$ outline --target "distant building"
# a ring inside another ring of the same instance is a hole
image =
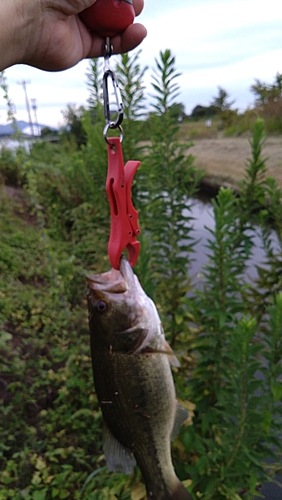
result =
[[[33,131],[32,131],[29,123],[22,120],[16,121],[16,130],[12,122],[4,125],[0,125],[0,138],[7,137],[13,137],[18,131],[20,134],[20,136],[28,137],[33,136],[41,136],[41,131],[46,128],[50,129],[54,132],[58,132],[56,128],[47,126],[42,124],[33,124]]]
[[[59,131],[55,128],[40,124],[33,124],[33,133],[31,130],[30,124],[25,121],[21,120],[16,122],[16,124],[10,123],[3,125],[0,124],[0,150],[2,146],[8,149],[13,150],[17,149],[19,146],[23,146],[29,153],[31,143],[32,143],[35,137],[40,137],[42,130],[47,128],[55,134]]]

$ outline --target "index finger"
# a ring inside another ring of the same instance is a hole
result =
[[[138,16],[142,11],[144,7],[144,0],[133,0],[133,4],[136,16]]]

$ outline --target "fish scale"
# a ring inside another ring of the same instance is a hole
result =
[[[140,469],[145,483],[149,500],[191,500],[190,496],[175,474],[171,458],[170,441],[175,431],[175,419],[178,427],[188,416],[183,408],[179,419],[179,407],[176,401],[175,390],[170,365],[171,353],[167,348],[160,320],[153,302],[147,297],[127,260],[123,257],[121,262],[120,271],[114,270],[103,275],[93,275],[88,278],[89,285],[88,294],[89,320],[91,339],[91,348],[94,382],[106,429],[104,441],[104,450],[106,459],[112,470],[129,472],[133,469],[132,453]]]
[[[170,379],[166,380],[162,377],[162,364],[168,364],[168,360],[160,354],[140,355],[141,356],[123,355],[122,361],[118,355],[106,353],[105,357],[94,348],[93,363],[94,379],[98,397],[101,404],[104,420],[115,437],[125,446],[133,451],[149,491],[161,498],[159,484],[166,483],[166,476],[173,474],[172,481],[175,485],[175,476],[171,465],[170,452],[170,436],[173,425],[173,416],[167,410],[171,408],[175,401],[174,389]],[[143,358],[154,357],[155,374],[149,373],[147,381],[144,372]],[[146,396],[149,391],[154,403],[149,405]],[[155,427],[160,428],[156,439]],[[159,486],[156,493],[155,488],[156,483]],[[128,371],[130,377],[125,376]],[[162,457],[161,462],[157,457]],[[158,425],[162,421],[162,426]]]

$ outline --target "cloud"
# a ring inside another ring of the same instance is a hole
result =
[[[141,65],[152,67],[160,51],[169,48],[176,57],[176,67],[182,74],[179,80],[181,87],[181,94],[179,98],[189,110],[199,103],[210,100],[212,96],[216,94],[218,85],[235,94],[236,104],[241,108],[246,107],[253,99],[248,89],[256,77],[264,81],[272,81],[277,71],[282,72],[281,44],[282,12],[280,0],[203,0],[185,0],[154,2],[147,0],[144,11],[139,19],[148,27],[148,36],[143,43],[140,61]],[[29,97],[38,99],[38,113],[41,122],[52,125],[62,122],[61,110],[65,108],[67,103],[86,104],[89,93],[86,84],[87,61],[83,61],[73,68],[62,73],[49,73],[25,66],[17,66],[10,68],[6,72],[10,89],[10,94],[17,107],[19,119],[26,118],[24,92],[17,82],[24,79],[32,82],[27,87]],[[150,92],[150,69],[147,73],[145,82]],[[2,123],[5,104],[0,99],[0,110]]]
[[[87,82],[86,73],[88,65],[88,61],[83,61],[75,67],[63,72],[57,73],[50,73],[26,66],[20,65],[9,68],[6,72],[9,88],[9,94],[16,107],[18,119],[27,119],[25,99],[23,88],[19,83],[23,80],[29,82],[26,87],[29,99],[34,98],[37,100],[38,110],[38,121],[47,125],[57,126],[62,120],[61,110],[65,109],[68,103],[81,105],[86,104],[89,94],[86,83]],[[5,104],[0,102],[0,110],[5,108]]]
[[[277,71],[282,71],[281,64],[281,41],[282,11],[279,0],[270,0],[266,3],[259,0],[214,1],[210,0],[200,0],[194,3],[178,2],[169,12],[164,9],[159,11],[151,9],[151,17],[145,21],[148,28],[149,35],[143,45],[143,58],[153,64],[154,57],[161,49],[170,48],[175,55],[177,68],[182,74],[180,81],[182,91],[180,96],[189,111],[198,103],[208,103],[217,92],[217,85],[222,86],[228,90],[236,93],[236,105],[241,109],[248,106],[254,99],[248,89],[256,77],[271,82]]]

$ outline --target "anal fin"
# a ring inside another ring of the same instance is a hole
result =
[[[122,445],[113,435],[105,423],[104,422],[103,435],[103,449],[108,467],[110,471],[119,473],[130,474],[132,473],[136,464],[136,461],[131,451],[127,448]]]
[[[174,425],[171,434],[171,441],[173,441],[178,436],[179,430],[182,424],[188,419],[189,415],[186,409],[176,400],[176,409],[175,414]]]

